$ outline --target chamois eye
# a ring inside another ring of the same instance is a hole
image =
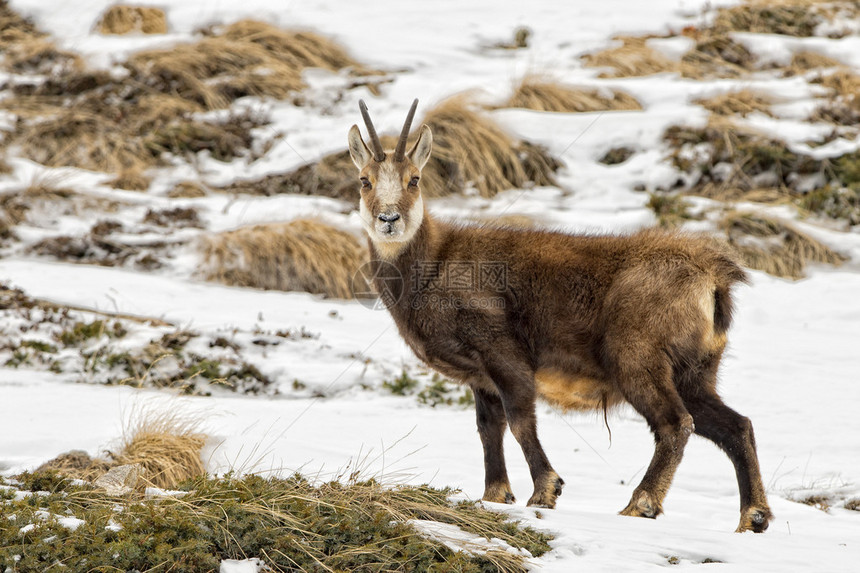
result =
[[[364,177],[361,177],[360,180],[362,184],[362,188],[364,189],[368,189],[368,190],[372,188],[372,185],[368,178]]]
[[[412,187],[417,187],[419,182],[419,177],[415,176],[416,177],[412,177],[409,183],[409,186]]]

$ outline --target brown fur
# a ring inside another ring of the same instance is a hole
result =
[[[393,264],[405,280],[393,288],[390,311],[405,341],[424,362],[447,376],[471,385],[475,393],[478,427],[485,453],[485,498],[496,502],[510,494],[501,441],[507,424],[522,447],[535,485],[529,505],[553,507],[564,483],[551,466],[537,438],[535,400],[539,395],[567,409],[596,409],[627,401],[646,419],[656,439],[655,452],[650,465],[623,514],[650,517],[658,515],[689,436],[696,431],[724,448],[736,467],[741,499],[742,516],[740,529],[764,530],[770,517],[758,467],[750,422],[723,404],[716,392],[716,374],[732,315],[731,287],[747,277],[727,248],[705,237],[648,230],[625,236],[589,236],[488,226],[462,226],[437,220],[417,208],[421,189],[403,186],[397,193],[387,186],[381,201],[372,185],[362,190],[361,209],[370,238],[371,264]],[[412,164],[412,155],[399,164],[372,159],[355,126],[350,133],[351,152],[363,178],[385,170],[399,170],[404,181],[425,163]],[[396,213],[397,233],[386,222]]]

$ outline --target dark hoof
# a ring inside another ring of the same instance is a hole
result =
[[[742,511],[740,522],[736,532],[752,531],[756,533],[762,533],[768,528],[769,523],[773,516],[769,508],[752,507]]]
[[[497,503],[513,504],[516,500],[507,482],[501,482],[486,486],[485,491],[481,500]]]
[[[620,515],[649,518],[654,519],[662,512],[662,508],[656,504],[649,493],[644,491],[634,493],[629,503],[620,513]]]
[[[534,493],[527,503],[528,506],[552,509],[555,507],[557,497],[561,495],[564,482],[555,472],[551,472],[544,481],[543,485],[536,484],[536,488]]]

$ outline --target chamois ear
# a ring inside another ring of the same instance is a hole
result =
[[[432,133],[430,128],[425,124],[421,126],[419,138],[407,155],[411,161],[419,170],[423,168],[430,156],[432,148]]]
[[[353,162],[360,171],[363,168],[370,162],[372,155],[369,149],[364,142],[361,136],[360,131],[357,125],[353,125],[350,129],[348,134],[349,152]]]

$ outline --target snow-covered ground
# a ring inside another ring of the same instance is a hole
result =
[[[396,73],[379,98],[362,89],[348,91],[338,102],[326,101],[326,86],[339,82],[329,74],[310,74],[310,89],[325,105],[296,108],[284,102],[245,102],[271,110],[274,130],[288,134],[254,163],[201,161],[193,175],[213,185],[287,169],[345,147],[347,128],[358,121],[357,100],[368,99],[376,125],[387,131],[400,126],[407,104],[417,95],[424,110],[458,91],[478,89],[487,101],[502,101],[524,73],[543,72],[569,83],[623,88],[644,103],[642,112],[555,114],[508,109],[492,112],[492,117],[514,134],[544,144],[568,165],[558,178],[562,189],[509,190],[491,200],[457,196],[432,203],[429,208],[445,216],[527,214],[550,226],[572,230],[621,231],[654,224],[645,193],[632,191],[639,183],[652,190],[676,178],[659,145],[663,130],[674,123],[703,124],[705,112],[689,100],[753,84],[793,109],[810,105],[808,85],[793,78],[695,82],[668,75],[598,81],[596,70],[583,67],[577,56],[608,45],[615,34],[659,33],[701,21],[702,1],[660,0],[644,3],[625,0],[568,4],[546,0],[515,4],[481,1],[410,4],[388,0],[369,5],[339,0],[281,5],[261,0],[222,4],[201,0],[138,2],[166,8],[171,33],[158,37],[103,37],[91,28],[110,0],[12,0],[11,7],[32,17],[64,47],[83,53],[93,65],[107,66],[134,50],[184,40],[198,27],[252,17],[287,27],[309,28],[339,40],[361,62]],[[652,454],[652,439],[644,422],[629,409],[610,416],[612,443],[598,415],[564,415],[540,405],[539,432],[550,459],[567,484],[556,510],[536,512],[519,505],[499,508],[555,535],[554,551],[533,563],[541,571],[647,571],[672,565],[686,569],[709,560],[724,571],[856,571],[860,566],[860,513],[841,508],[843,500],[860,497],[860,298],[860,233],[796,223],[853,259],[839,268],[814,268],[805,279],[793,282],[753,272],[753,285],[737,289],[737,317],[721,372],[721,390],[728,403],[753,420],[765,484],[776,517],[766,535],[737,534],[737,488],[731,464],[714,446],[700,439],[691,440],[661,516],[655,521],[618,517]],[[394,397],[378,390],[382,381],[419,366],[386,313],[352,301],[325,300],[311,295],[232,288],[196,281],[192,250],[179,252],[168,267],[155,273],[50,262],[21,255],[0,259],[0,279],[33,297],[79,308],[152,317],[211,336],[226,332],[253,354],[255,362],[283,391],[276,396],[242,396],[219,392],[207,397],[177,397],[168,392],[91,384],[79,373],[0,367],[0,471],[9,474],[32,468],[64,451],[83,448],[95,455],[120,435],[125,415],[139,407],[184,408],[204,416],[211,441],[206,454],[211,471],[301,472],[330,477],[358,467],[385,480],[459,487],[467,497],[478,498],[484,489],[481,450],[471,409],[420,406],[413,397]],[[157,172],[150,193],[121,192],[105,187],[105,175],[63,169],[63,184],[85,194],[114,197],[131,205],[125,215],[138,221],[146,209],[191,204],[200,210],[208,232],[317,214],[357,232],[357,217],[344,202],[314,197],[222,197],[170,200],[158,192],[193,173],[188,165]],[[21,228],[20,235],[60,234],[91,227],[97,216],[85,212],[56,218],[47,228]],[[509,470],[515,494],[524,501],[532,490],[527,468],[511,435],[507,441]],[[821,135],[818,127],[793,121],[775,125],[754,116],[749,120],[798,144]],[[16,171],[0,178],[1,191],[53,172],[22,159],[8,158]],[[485,47],[509,39],[518,25],[533,31],[530,48],[503,52]],[[259,348],[250,342],[258,333],[305,330],[313,335]],[[828,54],[856,64],[856,37],[839,42],[817,40]],[[630,161],[612,168],[596,162],[608,149],[624,144],[639,151]],[[829,513],[792,501],[816,494],[832,498]],[[838,153],[858,149],[860,141],[839,140]],[[777,57],[798,48],[794,40],[772,49]],[[744,37],[751,45],[772,46],[775,38]],[[292,392],[293,380],[300,380],[309,391]]]

